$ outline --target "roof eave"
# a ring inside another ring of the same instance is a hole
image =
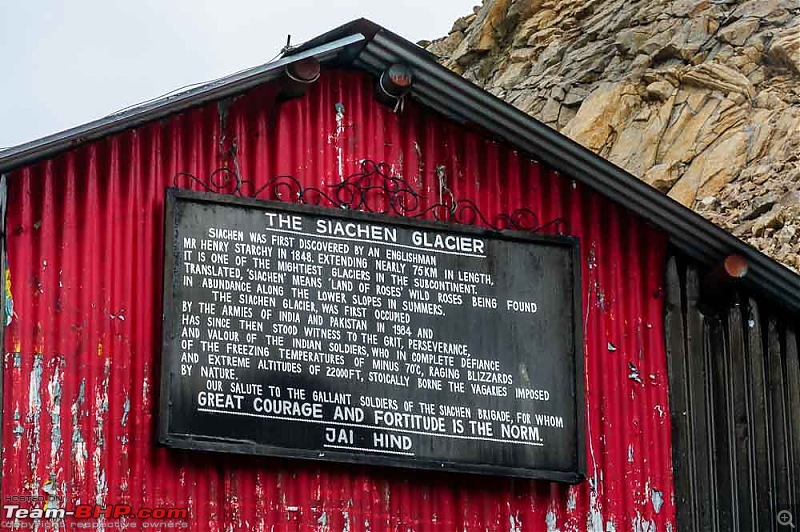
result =
[[[20,167],[73,148],[81,144],[141,125],[207,102],[229,97],[281,76],[286,65],[314,56],[321,62],[332,61],[348,49],[363,46],[366,37],[359,33],[342,36],[329,42],[323,42],[279,59],[214,81],[184,92],[131,108],[82,125],[27,143],[0,151],[0,173],[6,173]]]

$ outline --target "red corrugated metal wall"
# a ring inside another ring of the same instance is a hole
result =
[[[665,238],[639,219],[577,183],[557,175],[497,142],[410,103],[399,116],[373,100],[373,80],[360,72],[326,72],[305,97],[276,105],[274,87],[262,87],[226,104],[212,104],[93,143],[9,175],[8,252],[14,312],[5,340],[3,416],[3,495],[36,495],[64,508],[83,503],[189,507],[192,530],[549,530],[671,530],[674,518],[667,380],[662,323]],[[155,445],[159,367],[163,197],[177,171],[206,176],[217,167],[234,163],[229,154],[235,143],[240,172],[256,186],[275,174],[293,174],[307,185],[321,186],[354,171],[362,158],[388,162],[396,173],[419,186],[428,198],[439,198],[438,166],[456,197],[472,199],[489,215],[529,206],[545,221],[564,216],[582,242],[589,481],[573,487],[550,483],[166,450]]]

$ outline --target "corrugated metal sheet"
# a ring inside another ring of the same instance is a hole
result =
[[[719,531],[781,530],[800,514],[800,363],[798,359],[797,323],[754,299],[751,294],[737,290],[732,308],[722,310],[709,307],[701,298],[702,276],[693,265],[681,265],[673,258],[668,265],[667,340],[669,357],[675,462],[674,467],[678,522],[681,530]]]
[[[85,146],[11,174],[9,184],[8,247],[14,313],[6,335],[3,410],[3,493],[43,495],[62,507],[86,503],[190,507],[192,530],[599,530],[671,530],[674,518],[667,378],[662,326],[665,237],[619,207],[515,152],[409,102],[400,116],[373,101],[374,82],[362,73],[326,72],[305,97],[277,105],[273,87],[260,87],[235,100],[201,107]],[[236,165],[254,188],[276,174],[293,174],[307,186],[322,186],[356,170],[362,158],[388,162],[394,171],[422,189],[428,203],[437,200],[443,183],[459,198],[472,198],[488,216],[529,206],[545,221],[565,216],[573,233],[582,239],[586,353],[587,449],[589,480],[573,487],[550,483],[173,451],[155,446],[159,357],[163,192],[178,171],[206,177],[215,167]]]

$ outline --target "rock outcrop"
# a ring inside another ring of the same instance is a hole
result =
[[[800,270],[800,3],[796,0],[487,0],[470,15],[457,20],[448,36],[422,45],[439,56],[443,64],[603,156],[795,270]]]

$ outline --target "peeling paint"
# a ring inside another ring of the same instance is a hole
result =
[[[15,436],[14,448],[18,449],[20,448],[22,437],[24,433],[24,429],[20,422],[20,414],[18,409],[16,409],[13,415],[14,421],[14,425],[13,432]]]
[[[53,496],[57,495],[57,491],[55,482],[51,479],[49,479],[42,487],[41,489],[47,494]]]
[[[95,427],[94,431],[95,441],[95,448],[92,454],[93,476],[95,491],[95,504],[105,506],[108,492],[107,475],[104,468],[105,432],[105,419],[109,408],[108,397],[109,383],[111,372],[111,358],[106,358],[104,362],[104,377],[99,387],[95,392]],[[97,530],[105,530],[104,518],[100,517],[97,523]]]
[[[329,525],[327,512],[323,511],[317,520],[317,524],[321,527],[319,530],[328,530]]]
[[[344,163],[343,150],[341,141],[344,131],[344,117],[345,109],[343,103],[337,101],[334,107],[335,111],[336,131],[335,139],[336,161],[337,171],[340,182],[344,181]]]
[[[607,342],[607,349],[609,352],[613,352],[617,351],[617,350],[616,346],[612,343],[611,342]]]
[[[124,427],[127,425],[128,416],[130,409],[130,398],[126,394],[125,400],[123,404],[123,411],[121,419],[121,426]]]
[[[28,404],[28,412],[26,418],[26,422],[31,426],[31,435],[28,441],[28,457],[31,474],[35,476],[37,469],[37,463],[40,446],[40,426],[41,404],[40,389],[43,370],[43,356],[37,353],[34,356],[29,383]],[[39,482],[30,482],[35,486]]]
[[[603,518],[600,509],[599,497],[597,496],[595,491],[593,491],[590,497],[590,505],[587,528],[590,532],[603,532]]]
[[[113,320],[117,319],[121,321],[125,321],[125,313],[124,309],[120,309],[119,311],[115,313],[110,312],[106,311],[111,320]]]
[[[634,448],[632,444],[629,444],[628,449],[628,462],[633,464],[634,460]]]
[[[651,498],[654,510],[657,514],[660,513],[664,501],[662,492],[658,490],[653,489],[651,494]]]
[[[4,279],[5,301],[5,306],[4,310],[5,314],[5,325],[8,326],[12,323],[12,319],[14,315],[14,306],[12,293],[11,272],[6,258],[4,266]]]
[[[420,146],[418,142],[414,140],[413,146],[417,160],[417,173],[418,171],[417,181],[422,184],[424,172],[424,167],[425,167]]]
[[[509,532],[522,532],[522,524],[518,513],[515,515],[509,515]]]
[[[645,519],[641,514],[637,513],[632,522],[632,528],[633,532],[656,532],[656,525],[654,521]]]
[[[81,481],[85,478],[85,464],[88,457],[88,453],[86,443],[80,431],[80,415],[85,399],[85,391],[86,383],[85,378],[81,380],[79,388],[78,395],[73,403],[71,407],[72,425],[72,436],[71,440],[72,450],[72,455],[77,472],[78,480]]]
[[[606,310],[606,300],[605,293],[600,289],[599,284],[596,287],[596,295],[597,293],[596,300],[597,300],[596,305],[598,309],[602,310]]]
[[[50,451],[50,463],[49,467],[51,475],[54,475],[60,461],[62,436],[61,431],[61,408],[64,358],[58,357],[52,362],[55,366],[53,374],[47,386],[48,392],[48,410],[51,420]]]
[[[592,242],[592,244],[588,256],[587,266],[589,270],[593,270],[597,268],[596,242]]]
[[[150,383],[148,377],[149,367],[145,363],[144,370],[145,375],[142,386],[142,408],[146,410],[149,406],[150,396],[149,389],[150,391]]]
[[[446,166],[442,165],[437,165],[435,171],[438,183],[439,193],[439,202],[444,205],[449,205],[454,209],[456,204],[454,196],[447,184]]]
[[[548,511],[545,517],[545,521],[547,528],[547,532],[560,532],[560,529],[557,528],[557,516],[555,512],[554,508],[551,507]]]
[[[29,413],[38,413],[41,408],[41,400],[39,391],[43,370],[43,356],[40,354],[35,354],[34,356],[29,385],[29,402],[28,400]]]
[[[575,486],[570,486],[568,498],[566,508],[568,512],[574,512],[577,506],[577,494],[578,488]]]
[[[47,509],[60,508],[60,500],[58,496],[57,484],[53,473],[51,473],[51,477],[42,485],[41,490],[49,497],[45,503],[43,508]]]
[[[630,373],[629,372],[628,378],[638,383],[644,385],[643,381],[640,376],[637,367],[631,362],[629,362],[628,365]]]
[[[352,507],[353,503],[352,499],[349,499],[345,507],[342,511],[343,519],[343,525],[342,532],[350,532],[351,527],[351,523],[350,510]]]

